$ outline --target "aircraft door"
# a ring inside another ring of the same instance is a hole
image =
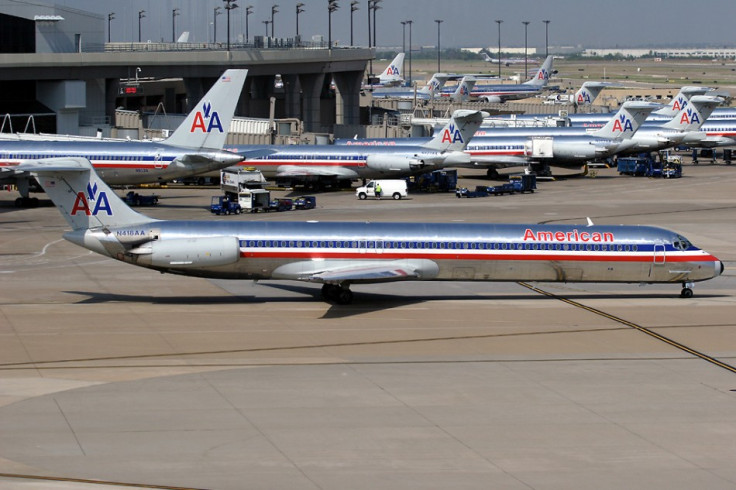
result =
[[[662,265],[666,263],[665,247],[663,243],[658,243],[654,245],[654,250],[653,261],[655,265]]]
[[[159,169],[163,168],[162,158],[161,157],[161,153],[157,151],[154,158],[154,168]]]

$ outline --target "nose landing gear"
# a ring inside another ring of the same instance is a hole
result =
[[[694,293],[693,292],[694,283],[692,282],[684,282],[683,284],[683,288],[680,294],[681,299],[682,298],[692,298]]]

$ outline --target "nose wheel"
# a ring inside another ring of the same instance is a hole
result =
[[[342,305],[346,305],[352,303],[353,297],[352,291],[346,286],[340,286],[332,284],[324,284],[321,293],[322,297],[327,301],[336,303]]]
[[[692,298],[694,293],[693,292],[694,283],[690,282],[686,282],[684,283],[683,284],[683,289],[681,290],[680,297],[683,298]]]

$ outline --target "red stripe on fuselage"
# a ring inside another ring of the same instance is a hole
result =
[[[408,259],[449,260],[484,260],[541,261],[622,262],[653,262],[655,258],[653,253],[623,255],[601,254],[566,254],[543,253],[539,254],[501,253],[494,254],[482,253],[460,253],[449,250],[435,253],[405,252],[398,253],[390,250],[385,250],[380,253],[372,251],[363,253],[355,252],[296,251],[292,252],[284,251],[254,251],[246,249],[241,249],[240,256],[248,258],[288,259],[389,259],[393,260]],[[719,260],[711,255],[696,256],[667,254],[664,258],[666,263],[699,262],[711,262]],[[658,254],[657,259],[662,258]]]

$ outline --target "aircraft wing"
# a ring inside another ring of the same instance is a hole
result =
[[[276,177],[284,178],[287,177],[305,177],[310,176],[333,177],[348,179],[356,179],[360,176],[354,171],[345,167],[335,166],[330,166],[326,167],[320,166],[282,165],[277,168]]]
[[[375,283],[422,279],[431,279],[439,273],[439,267],[433,260],[421,259],[392,260],[388,259],[384,261],[342,260],[310,261],[287,264],[277,268],[274,272],[273,277],[311,282],[334,284],[355,283]]]

